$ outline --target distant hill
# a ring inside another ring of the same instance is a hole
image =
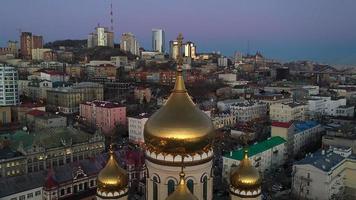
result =
[[[87,40],[72,40],[69,39],[65,40],[59,40],[51,42],[46,43],[44,46],[45,48],[58,49],[59,49],[60,46],[63,46],[67,48],[77,49],[86,48],[87,44]]]

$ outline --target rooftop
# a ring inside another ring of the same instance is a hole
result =
[[[295,133],[299,133],[312,128],[317,126],[320,125],[318,122],[309,120],[309,121],[296,122],[294,123],[295,129]]]
[[[100,107],[107,108],[112,108],[125,107],[119,103],[115,102],[103,101],[94,100],[96,101],[82,103],[85,105]]]
[[[286,142],[286,140],[281,137],[277,136],[275,136],[256,144],[249,146],[249,152],[248,150],[249,156],[249,157],[253,156],[257,154],[265,151]],[[234,151],[233,150],[232,155],[228,153],[229,154],[224,155],[224,157],[229,158],[236,160],[242,160],[243,158],[243,149],[238,149],[240,150]]]
[[[21,130],[17,131],[14,133],[9,133],[0,135],[0,142],[9,141],[11,149],[15,151],[19,148],[20,145],[23,146],[24,150],[31,148],[34,145],[48,149],[53,148],[64,146],[70,144],[76,144],[83,143],[87,142],[90,138],[94,136],[80,130],[68,127],[61,127],[59,128],[52,128],[44,129],[31,133],[26,132]]]
[[[288,128],[292,126],[293,122],[280,122],[274,121],[276,122],[272,122],[272,126],[284,128]]]
[[[331,150],[326,150],[328,151],[322,150],[320,150],[312,154],[307,155],[304,159],[296,162],[295,165],[304,165],[308,164],[313,166],[323,171],[328,172],[332,170],[335,167],[342,163],[345,159],[346,158],[334,152]]]

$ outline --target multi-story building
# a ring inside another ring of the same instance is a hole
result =
[[[82,82],[75,85],[68,87],[54,88],[47,91],[47,108],[51,110],[55,110],[64,113],[74,113],[79,112],[79,104],[88,101],[99,100],[99,101],[103,100],[103,87],[101,84],[89,82]]]
[[[43,37],[41,36],[32,35],[32,33],[28,32],[23,32],[22,31],[20,40],[21,44],[21,52],[22,58],[27,59],[32,59],[32,49],[44,48],[43,47]]]
[[[11,106],[19,104],[18,87],[18,74],[17,70],[13,67],[8,66],[0,63],[0,106]]]
[[[44,55],[46,52],[50,52],[53,50],[46,48],[34,48],[31,50],[32,60],[43,61],[44,59]]]
[[[12,116],[11,107],[7,106],[0,106],[0,128],[3,125],[10,123],[11,123],[12,119]]]
[[[327,150],[321,150],[315,153],[310,153],[302,160],[298,161],[293,165],[292,192],[297,199],[303,198],[304,199],[311,199],[315,200],[320,199],[356,199],[356,186],[355,182],[356,174],[356,157],[351,154],[351,148],[331,148]]]
[[[343,125],[334,123],[331,124],[327,124],[325,127],[326,131],[326,133],[322,138],[322,143],[323,147],[335,146],[342,147],[348,147],[352,148],[353,154],[356,154],[356,134],[355,125],[353,124],[347,124]]]
[[[144,135],[143,137],[144,131],[144,126],[149,117],[149,114],[145,113],[143,113],[135,117],[128,117],[128,124],[129,140],[134,143],[139,144],[143,144],[144,142]]]
[[[237,120],[243,122],[247,122],[259,119],[266,119],[267,115],[267,104],[261,102],[245,101],[241,103],[236,103],[229,106],[229,111],[230,109],[231,113],[236,115],[237,116]]]
[[[26,115],[26,123],[27,127],[28,127],[35,130],[39,130],[43,129],[52,128],[66,127],[67,125],[67,118],[63,116],[53,114],[39,110],[30,110]]]
[[[100,128],[104,134],[109,134],[114,130],[117,125],[126,125],[126,107],[118,103],[114,103],[105,101],[94,101],[90,102],[80,103],[80,117],[87,123],[94,127]]]
[[[134,90],[134,95],[135,99],[140,101],[141,104],[145,99],[145,102],[150,102],[152,96],[152,92],[150,88],[148,87],[136,87]]]
[[[187,57],[194,59],[196,58],[196,45],[192,42],[189,41],[185,43],[183,47],[184,49],[184,56]]]
[[[288,153],[290,158],[299,153],[307,147],[316,143],[321,138],[321,134],[324,130],[322,126],[318,123],[314,121],[304,121],[300,122],[272,122],[271,131],[271,136],[279,136],[287,141],[287,147]]]
[[[59,71],[49,70],[40,70],[40,79],[42,80],[46,80],[52,82],[67,82],[69,79],[69,75],[65,73]]]
[[[132,53],[134,55],[139,55],[140,53],[139,48],[140,50],[140,46],[137,40],[133,34],[131,33],[123,33],[121,37],[120,45],[120,49],[124,51],[126,51]]]
[[[85,71],[88,79],[91,80],[102,79],[115,80],[117,75],[117,67],[111,64],[102,64],[100,65],[89,65],[85,67]]]
[[[253,164],[263,176],[265,172],[268,172],[283,165],[286,161],[287,155],[286,140],[278,136],[276,136],[250,146],[249,147],[249,157]],[[232,168],[237,167],[240,163],[243,158],[243,149],[238,149],[240,150],[233,151],[223,156],[223,178],[227,179],[230,175]]]
[[[229,111],[225,111],[225,112],[220,113],[213,116],[212,117],[212,121],[215,129],[217,129],[225,127],[231,127],[237,123],[237,116]]]
[[[103,46],[114,47],[114,33],[108,30],[108,28],[99,26],[95,28],[95,32],[89,34],[88,36],[87,43],[87,47],[90,48],[96,47],[99,46]]]
[[[218,66],[221,67],[227,67],[228,65],[228,58],[223,56],[224,57],[219,57],[218,60]]]
[[[354,117],[355,113],[355,107],[353,106],[342,105],[344,106],[340,106],[336,108],[336,115],[334,116],[349,117]]]
[[[7,158],[1,159],[0,165],[1,167],[1,177],[9,176],[13,176],[41,171],[47,169],[58,166],[61,166],[65,164],[79,161],[92,156],[98,155],[105,149],[104,144],[104,137],[98,132],[91,134],[84,132],[80,130],[68,127],[62,127],[60,128],[56,128],[44,129],[30,133],[23,131],[18,131],[14,133],[4,134],[0,135],[0,142],[3,144],[8,144],[13,156]]]
[[[164,53],[165,51],[165,33],[163,29],[152,29],[152,50],[157,52]]]
[[[278,103],[270,106],[270,119],[273,121],[283,122],[287,122],[299,120],[302,121],[305,119],[305,115],[306,109],[307,108],[305,104],[295,103]]]
[[[178,57],[179,52],[178,41],[176,40],[171,41],[169,42],[170,52],[170,58],[174,59],[175,61]]]
[[[350,112],[344,112],[348,110],[342,108],[347,108],[346,105],[346,98],[334,98],[326,96],[311,96],[308,100],[308,112],[310,116],[322,115],[337,116],[339,115],[337,114],[344,115],[342,114],[346,115]],[[342,107],[338,110],[341,111],[341,112],[337,112],[339,107]],[[342,113],[343,109],[344,113]],[[349,109],[352,110],[352,108]]]
[[[0,55],[4,55],[11,54],[16,57],[18,56],[18,54],[17,41],[8,41],[7,46],[8,47],[0,47]]]

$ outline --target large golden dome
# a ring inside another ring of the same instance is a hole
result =
[[[165,105],[149,118],[145,125],[144,132],[144,137],[147,148],[156,152],[160,153],[177,154],[181,155],[188,154],[192,154],[210,149],[214,136],[214,130],[213,125],[209,117],[198,108],[193,102],[188,94],[184,84],[182,73],[182,69],[178,67],[176,78],[175,86]]]
[[[261,186],[261,178],[259,173],[256,168],[252,166],[251,162],[248,157],[248,151],[246,148],[244,151],[244,157],[241,161],[237,169],[231,174],[230,179],[230,184],[235,188],[241,190],[250,190],[250,191],[254,190],[258,190]]]
[[[98,186],[97,187],[98,191],[107,192],[119,192],[126,189],[128,186],[128,179],[126,171],[119,166],[116,160],[114,153],[114,151],[110,148],[109,158],[107,162],[105,167],[100,171],[98,175],[97,182]]]
[[[184,179],[185,175],[183,171],[180,174],[180,181],[177,187],[174,192],[167,197],[166,200],[198,200],[198,198],[193,195],[188,188],[186,184]]]

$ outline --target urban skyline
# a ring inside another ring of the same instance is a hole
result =
[[[219,51],[227,55],[232,55],[236,50],[244,53],[260,51],[269,57],[279,60],[310,60],[333,64],[355,64],[356,40],[351,36],[356,30],[356,22],[353,18],[353,9],[356,3],[350,0],[339,2],[329,0],[317,1],[284,1],[274,0],[274,3],[268,3],[252,1],[230,1],[218,2],[209,0],[203,2],[198,0],[193,3],[189,1],[172,2],[156,1],[140,1],[140,7],[137,1],[113,1],[115,39],[118,43],[121,34],[125,32],[133,32],[144,48],[151,49],[151,28],[163,28],[166,33],[166,49],[169,40],[173,39],[178,32],[184,31],[187,39],[196,42],[199,52]],[[80,1],[70,1],[70,7],[68,1],[52,2],[41,1],[31,2],[16,0],[3,2],[0,11],[6,16],[12,16],[11,20],[4,18],[0,19],[2,30],[0,34],[0,46],[5,46],[7,40],[17,40],[18,30],[27,31],[44,36],[45,42],[64,39],[86,39],[87,34],[92,32],[97,23],[110,27],[110,1],[89,0],[84,3]],[[13,10],[17,10],[22,15],[9,15]],[[74,19],[77,23],[69,23]],[[41,10],[41,12],[32,12],[35,10]],[[58,12],[53,12],[54,8]]]

